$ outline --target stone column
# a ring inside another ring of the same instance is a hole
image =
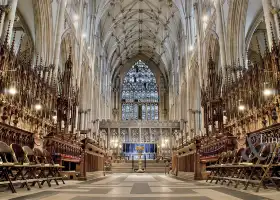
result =
[[[96,45],[96,37],[94,37],[93,40],[93,49],[92,54],[91,71],[91,94],[90,98],[91,100],[90,104],[91,108],[91,115],[90,120],[92,123],[97,117],[97,115],[96,100],[97,102],[96,97],[95,91],[96,93],[95,82],[95,61]],[[93,29],[93,24],[91,28]],[[92,124],[92,129],[93,127],[93,123]]]
[[[201,25],[199,17],[201,17],[200,8],[200,1],[198,1],[198,2],[194,4],[194,10],[196,26],[197,34],[197,43],[198,57],[199,73],[199,77],[200,85],[202,85],[202,71],[201,67],[202,69],[201,54],[201,38],[202,40],[201,35],[202,35],[201,32]]]
[[[273,17],[271,11],[272,6],[271,4],[271,0],[262,0],[262,2],[264,14],[265,21],[267,33],[269,49],[270,51],[273,44],[273,41],[272,36],[273,32],[271,31],[275,31],[270,29],[270,23],[273,25],[274,23]],[[274,29],[274,27],[275,26],[272,26],[273,28]]]
[[[93,43],[94,33],[93,34],[94,26],[93,28],[94,24],[94,15],[90,15],[89,18],[90,18],[90,22],[89,35],[88,34],[89,38],[89,45],[91,48],[93,44],[91,43]]]
[[[81,119],[80,124],[80,130],[84,130],[84,126],[85,116],[85,112],[84,111],[80,111],[81,115],[80,113],[81,116],[80,121]]]
[[[275,0],[272,2],[273,8],[271,12],[273,16],[274,20],[275,28],[276,30],[275,31],[277,35],[278,40],[280,37],[280,32],[279,28],[280,29],[279,25],[279,21],[278,16],[279,8],[278,8],[276,0]]]
[[[87,123],[88,111],[86,111],[88,110],[84,111],[84,130],[87,130]]]
[[[224,34],[222,17],[222,13],[221,4],[220,0],[216,0],[215,3],[216,9],[217,27],[219,37],[220,51],[220,57],[222,70],[223,76],[223,82],[225,81],[226,71],[225,73],[226,61],[226,54],[224,38]]]
[[[58,76],[57,75],[59,62],[60,56],[61,42],[63,30],[64,29],[63,25],[65,17],[65,12],[66,8],[67,0],[61,0],[60,3],[58,14],[58,19],[56,27],[55,47],[54,52],[54,59],[53,61],[55,69],[54,70],[54,77]]]
[[[91,121],[90,116],[91,118],[91,109],[87,109],[87,122],[86,120],[87,126],[87,130],[89,130],[90,129],[92,133],[92,130],[91,123],[92,125]]]
[[[10,45],[13,29],[15,19],[16,15],[16,10],[18,2],[18,0],[11,0],[9,4],[9,7],[10,9],[5,20],[3,28],[2,36],[2,40],[3,42],[8,32],[8,44]],[[10,27],[9,25],[10,23]]]
[[[162,135],[162,128],[160,128],[160,140],[158,142],[160,143],[157,145],[160,145],[160,148],[158,153],[162,154],[162,140],[163,142]]]
[[[2,34],[3,28],[5,21],[6,14],[7,10],[6,6],[4,9],[3,7],[3,9],[0,21],[0,37]],[[7,3],[6,1],[5,3]]]
[[[131,128],[128,128],[129,140],[128,138],[129,142],[132,142],[131,133]]]
[[[103,74],[103,59],[101,54],[99,58],[99,64],[100,62],[99,67],[100,70],[99,75],[99,93],[98,97],[99,101],[98,103],[99,107],[99,116],[101,120],[103,118],[102,113],[102,112],[104,108],[102,108],[102,99],[103,101],[102,97],[103,93],[102,95],[102,87],[103,87],[102,83],[104,82],[102,82],[103,76],[102,78]]]

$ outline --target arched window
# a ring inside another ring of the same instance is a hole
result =
[[[123,83],[121,96],[122,100],[122,120],[159,120],[159,100],[158,89],[155,76],[146,64],[140,60],[135,63],[125,76]]]

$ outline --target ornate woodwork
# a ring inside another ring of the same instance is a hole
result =
[[[202,94],[202,106],[204,109],[204,118],[206,133],[208,136],[213,135],[218,135],[223,133],[223,99],[221,98],[222,86],[221,88],[222,82],[222,75],[220,70],[219,72],[210,54],[209,58],[208,67],[208,73],[207,84],[205,88],[204,85],[201,92]]]
[[[77,84],[73,80],[73,65],[71,59],[71,51],[68,59],[65,64],[65,67],[63,72],[59,73],[58,78],[58,87],[57,108],[57,131],[59,132],[63,132],[66,134],[70,133],[75,135],[74,131],[76,119],[76,112],[78,104],[78,98],[79,92]]]
[[[43,65],[43,61],[37,57],[33,65],[32,58],[28,57],[25,53],[21,53],[21,45],[17,53],[15,51],[15,33],[11,45],[8,45],[8,34],[3,42],[1,42],[0,47],[0,99],[1,129],[1,140],[10,143],[11,141],[20,144],[24,144],[33,147],[34,143],[38,146],[40,146],[40,139],[54,128],[53,114],[52,112],[55,107],[56,97],[56,89],[54,84],[53,66],[47,66]],[[36,110],[36,105],[42,105],[42,108]]]
[[[280,52],[279,49],[279,44],[276,43],[274,36],[273,37],[273,48],[269,51],[265,35],[265,54],[262,55],[259,47],[260,63],[251,63],[249,60],[247,64],[243,59],[242,63],[238,62],[237,66],[235,65],[227,67],[225,84],[223,88],[224,92],[223,99],[225,107],[225,111],[227,119],[227,123],[225,125],[225,132],[228,132],[235,136],[239,139],[239,147],[245,146],[247,144],[244,140],[248,134],[260,130],[264,130],[278,123],[279,107],[279,87],[280,79],[279,72],[280,68],[279,57]],[[244,109],[239,109],[241,104]]]
[[[77,164],[79,165],[81,161],[81,152],[82,154],[80,138],[76,136],[75,130],[76,116],[76,112],[78,104],[78,93],[79,95],[77,84],[73,80],[73,68],[71,51],[65,65],[63,71],[59,71],[58,76],[56,106],[57,120],[56,125],[56,129],[54,129],[50,132],[44,137],[44,144],[48,151],[52,153],[56,158],[56,162],[63,164],[62,160],[76,165],[75,170],[77,170]]]
[[[230,99],[223,96],[227,96],[227,90],[224,88],[222,88],[222,81],[223,77],[221,72],[213,61],[210,53],[208,65],[208,69],[207,84],[203,86],[201,93],[202,93],[202,106],[204,109],[204,120],[206,132],[206,136],[202,137],[196,138],[200,143],[199,147],[200,161],[203,162],[209,162],[214,161],[218,158],[219,154],[225,151],[233,150],[237,147],[236,138],[230,131],[226,130],[224,126],[225,121],[225,112],[228,105],[225,106],[224,102]]]
[[[0,122],[0,141],[4,142],[9,145],[13,143],[20,144],[18,145],[24,146],[28,146],[31,148],[33,148],[34,144],[34,137],[33,133],[28,132],[23,130],[16,127],[13,127],[4,123]]]
[[[84,179],[86,179],[86,172],[100,171],[104,171],[103,166],[104,168],[104,156],[106,155],[106,151],[100,146],[99,147],[99,142],[95,140],[88,138],[86,138],[81,141],[82,154],[81,155],[82,160],[81,161],[81,177]]]

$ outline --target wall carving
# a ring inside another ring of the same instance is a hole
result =
[[[147,128],[167,128],[180,129],[180,122],[178,121],[136,121],[138,120],[130,121],[115,121],[107,120],[104,120],[100,121],[100,129],[103,128],[132,128],[136,127]]]
[[[171,149],[175,147],[176,144],[174,135],[179,135],[180,131],[180,122],[174,121],[166,121],[162,122],[158,121],[121,121],[117,122],[117,121],[104,120],[100,122],[100,130],[106,129],[110,132],[108,134],[110,139],[109,143],[111,148],[117,155],[121,152],[123,147],[122,143],[157,143],[159,150],[158,148],[157,156],[162,156],[166,157],[171,156]]]

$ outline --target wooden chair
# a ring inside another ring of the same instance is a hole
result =
[[[29,162],[29,160],[25,152],[21,146],[17,144],[11,144],[10,146],[13,151],[14,155],[14,156],[17,160],[19,164],[23,166],[18,172],[15,177],[20,176],[24,179],[27,180],[28,183],[32,183],[32,185],[38,184],[39,188],[41,188],[41,186],[38,178],[35,172],[36,172],[36,170],[37,166]]]
[[[12,178],[10,173],[11,169],[14,165],[14,164],[11,160],[12,151],[9,146],[5,143],[4,142],[0,142],[0,180],[0,185],[8,185],[9,189],[14,193],[16,193],[16,191],[14,186],[12,182]]]
[[[220,164],[222,159],[222,156],[225,154],[220,154],[217,160],[214,165],[211,165],[207,166],[207,169],[210,170],[210,173],[206,180],[207,183],[208,181],[208,180],[212,178],[214,174],[217,169],[217,168]]]
[[[260,152],[257,159],[255,157],[256,163],[251,166],[251,171],[249,176],[246,182],[245,189],[244,187],[245,191],[248,187],[249,183],[257,184],[256,192],[258,192],[261,186],[263,186],[266,190],[267,188],[267,184],[265,183],[271,183],[275,186],[277,190],[280,190],[278,186],[271,177],[271,175],[270,171],[273,167],[275,160],[275,159],[278,154],[279,149],[280,145],[275,143],[269,143],[265,145],[264,145],[262,149],[260,149]]]
[[[274,154],[275,152],[275,154],[272,160],[271,161],[271,179],[274,180],[274,181],[278,188],[279,188],[280,184],[280,144],[278,143],[276,147]]]
[[[232,151],[228,151],[223,153],[224,155],[221,162],[222,162],[219,167],[218,174],[217,172],[215,179],[216,177],[216,185],[219,181],[223,181],[221,183],[222,185],[225,181],[225,176],[226,178],[229,171],[229,168],[228,167],[231,163]]]
[[[235,181],[235,186],[233,187],[237,188],[240,183],[243,183],[245,187],[245,183],[248,178],[249,178],[249,174],[251,171],[251,167],[255,164],[257,160],[254,157],[254,155],[251,149],[251,147],[247,147],[246,149],[242,149],[242,151],[240,155],[237,156],[239,156],[238,163],[236,163],[235,168],[236,168],[235,172],[234,177],[229,180]],[[256,146],[255,149],[259,150],[260,146]]]
[[[45,157],[43,153],[40,149],[36,148],[34,148],[33,151],[33,153],[36,164],[40,166],[40,171],[38,175],[40,180],[42,181],[41,184],[42,185],[45,183],[43,182],[47,182],[48,186],[51,187],[50,178],[47,176],[49,172],[49,168],[52,166],[49,164],[45,163]]]
[[[216,184],[219,179],[222,169],[222,167],[225,163],[226,159],[225,156],[226,158],[226,152],[222,152],[219,157],[217,161],[217,164],[207,167],[207,168],[211,170],[211,172],[209,176],[210,182],[211,184],[214,180],[218,180],[216,182]]]
[[[59,185],[58,180],[61,180],[64,185],[65,183],[62,176],[61,175],[60,171],[65,167],[58,165],[60,164],[55,164],[51,155],[47,150],[43,150],[43,154],[45,159],[44,160],[45,164],[49,164],[50,165],[49,170],[47,177],[50,177],[50,181],[54,180],[55,181],[57,185]]]
[[[26,180],[24,175],[23,172],[26,167],[18,162],[18,161],[13,150],[5,143],[4,142],[0,142],[0,155],[2,162],[0,165],[0,179],[2,179],[0,183],[2,185],[6,185],[10,188],[13,193],[16,193],[16,189],[15,189],[14,185],[18,183],[21,183],[21,187],[26,186],[27,189],[30,190],[30,188],[28,184],[28,180]]]

